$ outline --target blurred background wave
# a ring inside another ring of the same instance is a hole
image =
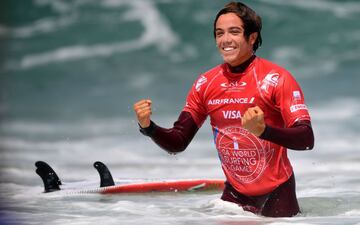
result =
[[[170,127],[182,108],[188,91],[196,77],[222,61],[216,49],[212,32],[213,20],[217,12],[228,1],[190,0],[41,0],[18,1],[6,0],[0,2],[0,143],[1,195],[5,205],[17,204],[18,200],[5,197],[30,186],[40,188],[40,180],[33,171],[33,163],[37,160],[45,160],[62,168],[68,179],[76,180],[83,176],[96,179],[96,174],[88,175],[92,161],[101,160],[109,163],[117,174],[128,177],[223,177],[211,138],[211,133],[208,124],[200,131],[186,152],[174,158],[159,150],[157,146],[139,134],[132,108],[133,103],[142,98],[152,98],[154,105],[153,119],[161,125]],[[360,217],[359,182],[357,178],[360,171],[359,141],[360,127],[360,92],[358,88],[360,81],[360,2],[355,0],[304,0],[300,1],[276,0],[243,1],[257,11],[263,19],[263,45],[256,54],[278,64],[291,71],[302,87],[312,117],[316,140],[314,151],[303,153],[290,153],[299,182],[299,195],[304,198],[301,202],[311,208],[317,201],[307,201],[305,197],[322,195],[337,196],[344,199],[343,191],[351,191],[351,199],[358,199],[357,203],[347,205],[356,212],[345,207],[340,213],[349,212]],[[328,215],[332,215],[331,205],[328,201]]]

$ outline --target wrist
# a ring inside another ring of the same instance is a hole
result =
[[[146,129],[150,127],[151,123],[151,121],[145,124],[138,122],[139,128],[142,129]]]
[[[138,124],[139,126],[139,130],[143,135],[151,137],[154,131],[156,126],[154,122],[152,121],[151,120],[149,126],[145,127],[143,127],[139,124]]]
[[[262,125],[259,130],[259,132],[257,136],[260,137],[264,132],[266,128],[266,124],[265,123],[263,124]]]
[[[270,126],[269,128],[269,126],[265,124],[264,128],[262,132],[258,137],[262,139],[266,139],[265,140],[268,138],[269,134],[271,131],[270,132],[271,128]]]

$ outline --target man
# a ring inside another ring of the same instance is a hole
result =
[[[314,138],[309,115],[301,89],[290,73],[277,65],[253,55],[262,42],[261,35],[261,19],[252,9],[241,3],[232,2],[226,5],[217,15],[214,22],[214,35],[218,49],[223,58],[224,62],[203,74],[197,79],[188,95],[185,106],[174,126],[170,129],[161,128],[150,119],[152,102],[148,99],[142,100],[134,104],[134,109],[138,119],[141,132],[149,137],[162,148],[171,153],[181,152],[185,149],[205,120],[209,115],[214,137],[215,143],[226,179],[225,187],[221,199],[238,204],[245,210],[264,216],[278,217],[293,216],[300,212],[295,191],[295,179],[291,165],[287,156],[287,148],[297,150],[305,150],[312,149],[314,144]]]

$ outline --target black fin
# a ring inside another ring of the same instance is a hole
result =
[[[62,184],[59,178],[53,169],[45,162],[41,161],[37,161],[35,164],[36,168],[37,166],[36,172],[41,178],[42,179],[44,184],[45,192],[51,192],[55,191],[60,190],[59,184],[60,185]]]
[[[104,187],[111,186],[115,185],[115,184],[113,180],[112,176],[109,170],[105,164],[99,161],[98,161],[94,163],[95,170],[96,169],[98,171],[100,178],[100,187]]]

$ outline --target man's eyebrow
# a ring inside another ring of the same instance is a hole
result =
[[[243,30],[243,27],[235,26],[227,28],[230,29],[238,29]]]
[[[237,26],[233,26],[233,27],[226,28],[229,30],[239,29],[240,30],[244,30],[244,28],[242,27]],[[216,28],[215,31],[222,31],[226,29],[220,28]]]

